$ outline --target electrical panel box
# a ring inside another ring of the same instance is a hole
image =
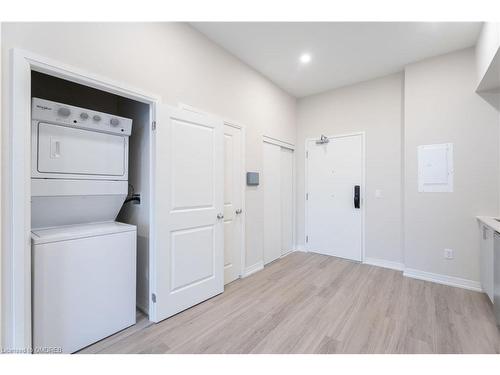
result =
[[[444,144],[422,145],[418,147],[418,192],[453,192],[453,177],[454,173],[453,166],[453,144],[449,143]]]
[[[259,184],[259,173],[257,172],[247,172],[246,177],[248,187],[249,186],[258,186]]]

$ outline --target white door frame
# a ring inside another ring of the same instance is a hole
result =
[[[241,169],[242,173],[241,177],[241,200],[242,198],[241,206],[242,210],[241,221],[242,228],[241,229],[241,244],[240,248],[241,250],[240,259],[241,261],[239,274],[239,278],[242,278],[245,273],[246,243],[246,171],[246,129],[245,125],[229,120],[223,120],[223,124],[240,130],[241,132],[240,145],[242,154],[241,155]],[[214,115],[208,112],[185,103],[179,102],[178,107],[185,110],[200,114],[222,118],[221,116]]]
[[[363,263],[365,259],[365,216],[366,194],[366,140],[365,142],[366,135],[364,131],[351,133],[328,136],[327,139],[343,138],[355,136],[362,136],[362,170],[361,204],[361,219],[362,223],[361,227],[362,245],[362,252],[361,263]],[[305,138],[305,151],[304,155],[305,165],[305,190],[303,199],[304,199],[305,210],[304,243],[305,244],[304,248],[306,252],[309,252],[309,245],[305,240],[305,236],[307,236],[309,231],[308,208],[308,201],[306,197],[308,192],[308,183],[309,185],[308,176],[308,142],[320,140],[316,137],[314,138]]]
[[[2,313],[3,319],[2,331],[4,339],[3,347],[22,350],[31,347],[31,242],[30,238],[31,220],[31,71],[36,71],[145,103],[150,106],[150,120],[156,121],[156,103],[160,102],[160,96],[147,93],[119,82],[111,80],[21,49],[10,49],[9,126],[9,138],[6,168],[2,171],[6,189],[2,191],[3,212],[2,229],[2,273],[4,277],[2,306],[8,306]],[[155,137],[154,132],[150,132],[150,161],[152,170],[154,170]],[[150,210],[150,241],[154,239],[153,212],[155,208],[153,203]],[[154,185],[154,175],[150,174],[151,202],[155,200]],[[150,259],[150,272],[154,271],[154,259]],[[152,310],[150,301],[150,315]]]
[[[263,143],[268,143],[289,149],[293,151],[293,168],[292,172],[293,176],[293,185],[292,187],[293,191],[292,196],[294,197],[292,205],[292,214],[293,226],[292,237],[293,249],[287,253],[284,254],[280,257],[284,257],[297,250],[296,233],[296,223],[297,225],[296,216],[296,201],[295,197],[296,193],[296,154],[295,145],[291,143],[284,141],[269,136],[263,135]],[[264,253],[262,258],[264,261]],[[262,154],[263,156],[263,149]]]

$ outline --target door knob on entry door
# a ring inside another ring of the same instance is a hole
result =
[[[217,219],[219,219],[219,220],[224,218],[224,215],[222,213],[218,213],[220,214],[217,214]]]
[[[242,209],[240,209],[242,208],[238,209],[234,212],[239,215],[240,214],[242,213]]]

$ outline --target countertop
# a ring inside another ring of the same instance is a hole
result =
[[[480,216],[476,216],[477,220],[491,228],[495,231],[500,233],[500,222],[496,221],[495,218],[496,217]]]

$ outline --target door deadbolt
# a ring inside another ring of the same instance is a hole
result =
[[[218,213],[220,214],[217,214],[217,219],[219,219],[219,220],[224,218],[224,215],[222,213]]]
[[[240,209],[242,208],[238,209],[234,212],[239,215],[240,214],[242,213],[242,209]]]

